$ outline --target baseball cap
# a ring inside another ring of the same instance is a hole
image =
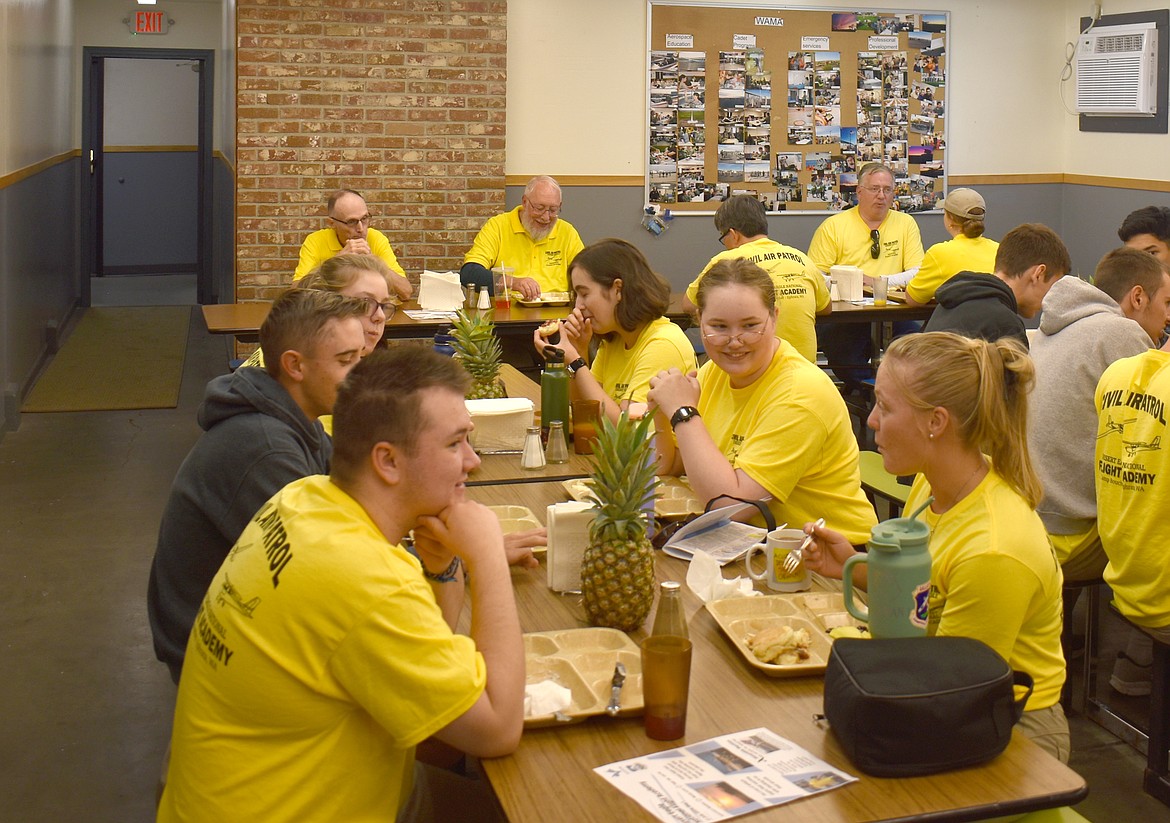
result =
[[[986,205],[983,197],[974,190],[967,188],[958,188],[950,191],[942,204],[944,210],[959,218],[983,220],[986,215]]]

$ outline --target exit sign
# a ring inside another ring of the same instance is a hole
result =
[[[124,20],[132,34],[153,35],[159,35],[166,34],[173,21],[166,12],[155,9],[146,10],[140,9],[134,9],[129,12],[129,17]]]

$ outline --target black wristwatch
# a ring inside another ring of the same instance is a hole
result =
[[[579,357],[571,362],[566,364],[566,368],[570,376],[574,376],[577,371],[583,368],[587,367],[587,363],[583,357]]]
[[[682,406],[670,417],[670,423],[672,430],[677,428],[681,424],[688,420],[699,417],[699,411],[694,406]]]

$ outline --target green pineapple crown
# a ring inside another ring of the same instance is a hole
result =
[[[469,314],[461,309],[456,317],[452,331],[452,345],[462,363],[478,384],[493,380],[498,375],[502,353],[501,343],[495,333],[495,326],[490,317],[490,312]]]
[[[590,525],[590,537],[593,542],[630,540],[645,536],[647,527],[645,509],[653,505],[660,482],[656,475],[657,464],[653,457],[650,429],[654,418],[649,414],[637,421],[631,420],[624,410],[615,425],[605,413],[600,416],[593,458],[593,473],[585,482],[595,500],[599,512]]]

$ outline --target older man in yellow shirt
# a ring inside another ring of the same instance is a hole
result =
[[[505,265],[513,270],[510,287],[527,299],[534,299],[544,292],[571,292],[568,267],[583,245],[577,230],[567,221],[559,219],[562,203],[561,187],[551,176],[536,176],[527,183],[520,206],[490,219],[478,233],[460,271],[462,283],[493,288],[491,268]]]

